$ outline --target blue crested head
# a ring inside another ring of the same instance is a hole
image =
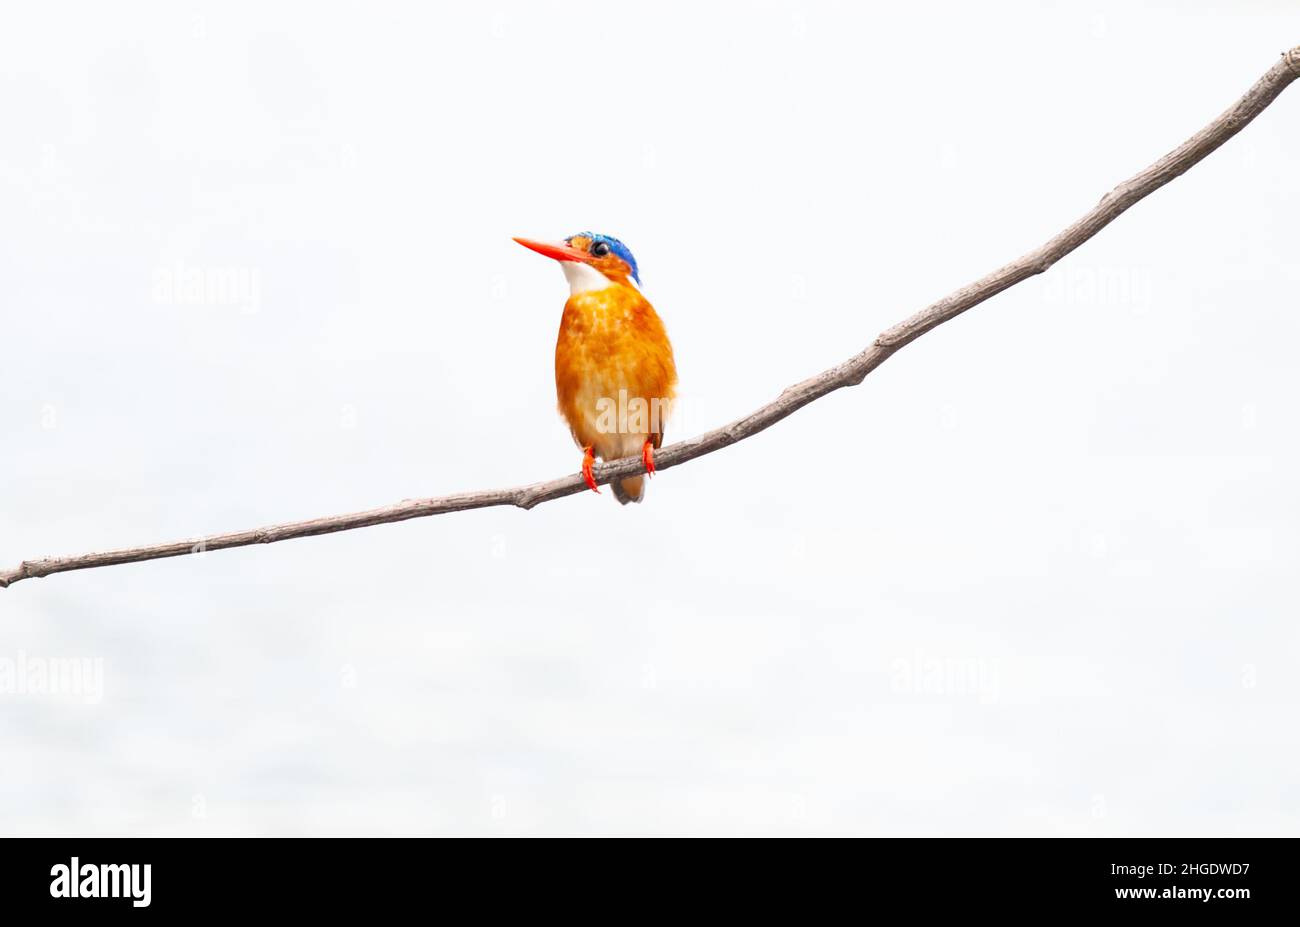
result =
[[[565,241],[572,245],[576,244],[583,247],[593,257],[598,259],[613,254],[626,263],[630,271],[630,275],[637,284],[641,284],[637,263],[629,248],[618,239],[611,236],[590,232],[582,232],[568,237]]]
[[[639,270],[637,263],[629,248],[617,238],[592,232],[584,232],[570,236],[562,242],[552,242],[516,237],[515,241],[531,250],[560,262],[572,286],[588,289],[599,289],[611,284],[625,284],[629,278],[640,286]],[[599,288],[592,285],[599,282]]]

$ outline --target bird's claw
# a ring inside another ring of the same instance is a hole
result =
[[[582,467],[582,475],[587,486],[595,493],[600,494],[600,491],[594,477],[592,470],[595,460],[592,447],[585,447]]]
[[[643,445],[642,458],[646,469],[647,475],[652,476],[655,474],[656,470],[654,459],[654,449],[651,439],[647,439]]]

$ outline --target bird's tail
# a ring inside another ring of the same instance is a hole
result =
[[[645,492],[644,476],[640,475],[618,481],[614,481],[609,484],[615,498],[623,505],[631,503],[639,503],[643,500]]]

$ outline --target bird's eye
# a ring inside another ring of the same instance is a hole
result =
[[[590,246],[590,253],[596,257],[603,257],[609,254],[611,249],[608,243],[601,241],[597,241]]]

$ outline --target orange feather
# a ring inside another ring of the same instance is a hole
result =
[[[677,378],[671,345],[662,321],[641,292],[620,274],[604,289],[576,293],[566,302],[556,346],[555,366],[558,407],[579,447],[589,447],[604,461],[640,454],[647,437],[657,449],[662,443],[664,420],[668,417],[676,391]],[[623,501],[639,501],[643,491],[643,476],[623,480],[614,493]]]

